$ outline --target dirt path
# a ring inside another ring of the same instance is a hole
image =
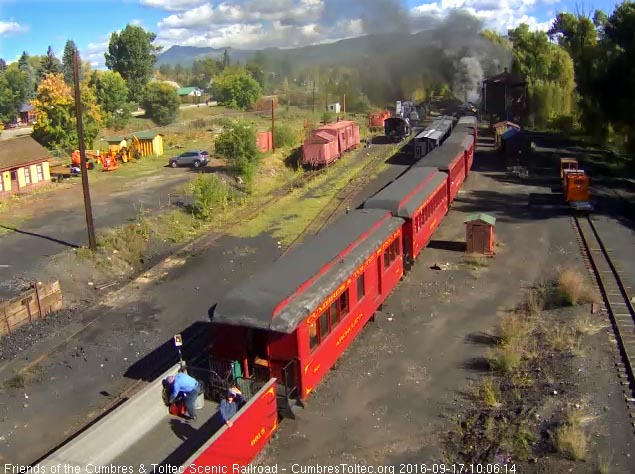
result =
[[[45,271],[49,257],[71,248],[86,245],[88,241],[81,184],[78,180],[73,185],[26,200],[18,213],[13,213],[9,216],[0,217],[0,224],[10,231],[0,237],[0,245],[3,249],[0,261],[0,297],[11,297],[20,288],[22,279],[46,279],[55,275],[48,275]],[[94,220],[97,230],[123,224],[134,218],[143,210],[151,212],[161,208],[169,202],[169,195],[173,190],[191,179],[193,174],[184,169],[171,170],[138,180],[116,181],[102,181],[91,187],[91,195]]]

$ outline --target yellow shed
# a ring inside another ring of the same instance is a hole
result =
[[[127,141],[125,137],[108,137],[103,139],[108,145],[108,151],[116,153],[122,148],[127,146]]]
[[[136,137],[139,141],[141,149],[141,153],[143,157],[153,154],[157,156],[162,156],[164,151],[163,148],[163,134],[154,132],[140,132],[132,135],[128,138],[132,144],[132,136]]]

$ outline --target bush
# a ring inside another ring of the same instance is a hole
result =
[[[334,114],[331,112],[327,111],[323,112],[323,113],[321,117],[321,121],[326,124],[327,123],[333,122],[335,119],[335,114]]]
[[[284,125],[277,125],[275,128],[274,137],[274,141],[276,148],[283,147],[291,147],[295,146],[298,142],[298,138],[297,134],[291,127]]]
[[[571,135],[574,131],[576,127],[575,120],[573,116],[569,115],[558,115],[550,120],[549,126],[553,129],[560,131],[567,135]]]
[[[227,204],[229,195],[226,183],[214,175],[202,174],[192,183],[191,187],[193,198],[193,209],[195,217],[206,220],[210,218],[215,209],[223,209]]]
[[[180,105],[180,101],[175,89],[171,86],[167,84],[158,82],[152,82],[147,85],[141,102],[141,106],[146,112],[146,116],[158,125],[167,125],[173,122],[177,117]]]
[[[216,139],[215,146],[216,153],[226,159],[230,165],[244,180],[248,188],[251,188],[259,160],[261,156],[257,148],[256,139],[256,132],[250,125],[243,121],[237,121],[232,125],[224,129]]]
[[[600,302],[599,296],[593,288],[585,282],[583,275],[579,271],[572,269],[565,269],[559,274],[557,283],[558,293],[566,304],[571,305],[576,305],[582,303]]]
[[[237,108],[245,110],[258,100],[262,94],[262,89],[259,83],[249,75],[249,73],[243,68],[237,67],[235,68],[227,69],[215,78],[212,88],[214,97],[218,99],[219,103],[230,108]]]

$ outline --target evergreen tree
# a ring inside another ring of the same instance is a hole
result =
[[[57,73],[62,73],[62,67],[61,63],[54,53],[51,46],[49,46],[46,55],[42,57],[41,62],[41,70],[40,74],[42,78],[45,74]]]
[[[231,65],[231,58],[227,49],[225,49],[223,54],[222,63],[222,70],[224,70],[230,67]]]
[[[6,61],[2,58],[0,58],[0,73],[4,72],[6,70],[7,66]]]
[[[24,50],[18,62],[19,70],[25,74],[26,80],[24,87],[24,100],[30,100],[35,97],[36,79],[37,79],[35,70],[29,62],[29,54]]]
[[[144,96],[143,92],[153,73],[153,67],[156,61],[156,54],[161,48],[152,44],[157,35],[138,26],[128,25],[121,33],[114,32],[111,36],[107,53],[105,53],[106,65],[111,70],[119,73],[126,81],[130,94],[130,101],[140,101]]]
[[[73,58],[74,52],[77,48],[75,44],[72,40],[68,40],[66,43],[63,54],[62,63],[62,72],[66,83],[72,86],[74,85],[74,77]]]

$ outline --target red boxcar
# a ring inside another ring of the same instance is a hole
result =
[[[360,142],[359,127],[356,122],[350,121],[340,121],[334,123],[328,124],[317,130],[322,130],[337,137],[339,148],[340,156],[345,152],[359,146]]]
[[[433,150],[427,155],[413,165],[413,168],[422,167],[433,167],[446,172],[448,175],[449,184],[448,189],[448,204],[452,203],[466,177],[465,166],[466,168],[465,151],[462,145],[446,144]]]
[[[383,209],[388,210],[396,217],[403,217],[406,221],[403,227],[404,255],[408,256],[410,261],[414,260],[429,241],[434,231],[441,222],[448,209],[448,174],[439,171],[435,168],[419,167],[410,170],[381,191],[366,201],[364,205],[364,209]]]
[[[303,154],[302,161],[303,165],[313,167],[325,166],[336,160],[340,157],[338,142],[334,135],[320,130],[314,132],[313,136],[305,141],[303,147]]]
[[[466,166],[465,165],[466,180],[473,165],[474,147],[474,139],[472,135],[468,132],[462,131],[456,131],[455,133],[451,134],[445,143],[449,145],[450,144],[458,145],[463,147],[464,151],[465,160]]]
[[[277,261],[269,268],[234,289],[215,306],[212,320],[215,331],[211,350],[213,358],[231,358],[241,363],[243,372],[256,375],[259,371],[263,380],[273,376],[282,381],[279,393],[284,392],[300,399],[306,398],[358,334],[403,275],[402,240],[402,219],[393,217],[388,211],[374,210],[356,210],[344,216],[312,239]]]
[[[369,114],[369,128],[374,129],[382,129],[383,131],[384,126],[384,122],[387,118],[391,117],[391,112],[386,110],[380,112]]]
[[[303,164],[307,166],[325,166],[329,164],[342,156],[345,152],[358,147],[360,143],[360,137],[359,126],[354,121],[342,121],[329,124],[315,130],[312,137],[306,140],[303,147]]]

